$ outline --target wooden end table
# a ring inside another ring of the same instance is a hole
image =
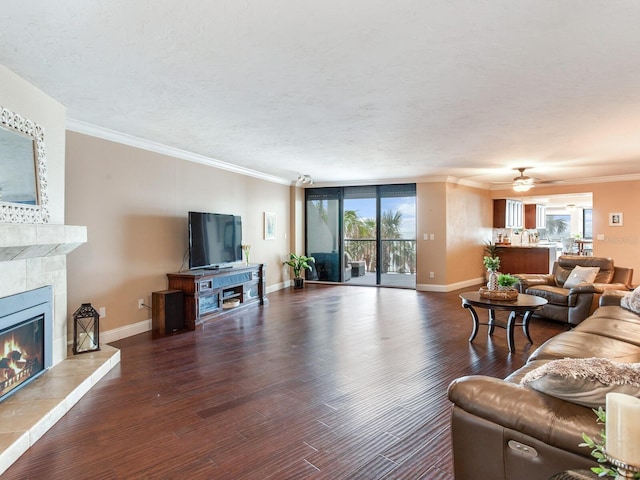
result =
[[[523,326],[523,331],[530,343],[533,343],[529,333],[528,323],[533,312],[547,303],[547,300],[536,296],[524,294],[519,294],[516,300],[510,301],[482,298],[477,290],[469,292],[464,292],[459,295],[462,300],[462,306],[470,311],[474,323],[472,332],[468,342],[472,342],[477,335],[480,325],[488,325],[488,336],[492,335],[495,327],[506,329],[508,346],[510,352],[515,352],[514,331],[514,326]],[[483,308],[488,310],[489,320],[486,324],[480,322],[475,308]],[[510,313],[506,325],[497,322],[495,312],[497,311],[509,311]],[[523,315],[522,323],[516,323],[516,318],[519,313]]]

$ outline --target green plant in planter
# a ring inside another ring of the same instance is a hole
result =
[[[309,262],[315,262],[314,257],[309,257],[302,255],[298,255],[294,253],[290,253],[289,260],[283,263],[289,266],[293,269],[294,277],[297,278],[302,278],[300,273],[304,270],[312,268]]]
[[[499,269],[500,265],[500,261],[499,257],[494,257],[484,256],[483,260],[483,264],[484,266],[488,271],[495,272]]]
[[[497,258],[500,250],[500,247],[494,243],[490,240],[486,240],[484,248],[484,253],[489,257],[493,258]]]
[[[518,284],[519,279],[509,274],[499,274],[497,280],[499,286],[505,288],[513,288],[513,287],[517,282]]]

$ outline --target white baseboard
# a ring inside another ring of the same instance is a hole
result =
[[[134,324],[128,325],[110,330],[105,331],[100,333],[100,343],[108,343],[112,342],[138,334],[152,330],[152,319],[146,319],[148,320],[141,321]]]
[[[433,292],[440,292],[444,293],[468,287],[475,286],[485,283],[484,277],[479,277],[481,278],[472,279],[457,283],[444,285],[430,284],[420,284],[416,285],[416,290],[420,291]]]
[[[272,285],[267,287],[266,292],[268,294],[281,289],[289,287],[292,283],[291,284],[291,280],[287,280],[287,281],[275,284]]]

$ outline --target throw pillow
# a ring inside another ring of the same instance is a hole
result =
[[[558,360],[554,360],[526,374],[520,383],[542,393],[564,400],[592,408],[606,405],[606,394],[612,392],[623,393],[640,398],[640,363],[624,363],[614,362],[605,358],[594,358],[578,359],[567,358]]]
[[[563,287],[569,289],[578,286],[582,284],[588,284],[593,283],[600,269],[599,267],[587,267],[575,266],[574,268],[565,282]]]
[[[625,295],[620,301],[620,306],[635,313],[640,315],[640,287],[637,287],[634,291]]]

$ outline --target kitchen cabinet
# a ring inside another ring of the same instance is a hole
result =
[[[532,204],[524,205],[524,229],[542,229],[546,228],[546,208],[542,205]]]
[[[510,199],[495,199],[493,206],[493,223],[494,228],[523,228],[523,205],[522,201]]]

